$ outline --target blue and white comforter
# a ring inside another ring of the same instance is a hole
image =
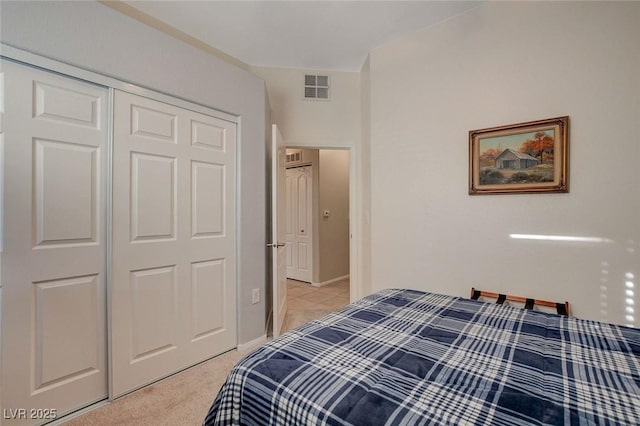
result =
[[[281,425],[403,425],[430,424],[445,425],[592,424],[623,425],[640,424],[640,330],[614,325],[543,313],[437,294],[392,289],[373,294],[337,312],[287,333],[246,356],[231,372],[209,411],[204,424]]]

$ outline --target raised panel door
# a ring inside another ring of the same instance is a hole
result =
[[[25,409],[28,415],[32,409],[55,410],[59,416],[107,397],[105,246],[105,154],[108,134],[107,127],[108,89],[18,64],[2,61],[4,80],[3,116],[5,185],[3,194],[4,230],[2,253],[2,411],[15,414],[3,420],[4,424],[36,423],[45,420],[16,415],[16,409]]]
[[[235,347],[236,343],[236,234],[235,230],[236,158],[236,124],[218,118],[116,90],[114,110],[114,157],[112,302],[113,396],[121,395]]]

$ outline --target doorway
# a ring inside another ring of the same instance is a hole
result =
[[[306,282],[316,287],[320,287],[350,279],[350,152],[346,149],[336,149],[296,148],[288,147],[286,159],[287,175],[286,195],[287,237],[287,278]]]

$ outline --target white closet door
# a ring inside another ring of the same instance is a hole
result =
[[[236,124],[127,93],[117,91],[115,97],[114,123],[113,192],[113,251],[111,296],[113,395],[118,396],[230,349],[236,347],[236,289],[235,180]]]
[[[312,268],[313,264],[312,243],[313,228],[312,223],[312,166],[286,169],[286,178],[287,230],[286,234],[287,254],[287,278],[308,282],[312,282]]]
[[[58,416],[107,397],[106,347],[105,232],[105,168],[103,162],[106,153],[108,93],[107,89],[3,60],[4,86],[4,243],[2,257],[2,410],[5,423],[39,423],[50,418],[54,409]]]

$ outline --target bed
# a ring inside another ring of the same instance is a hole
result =
[[[336,312],[291,331],[257,349],[242,359],[232,370],[213,403],[204,421],[204,425],[231,424],[254,425],[379,425],[449,424],[453,425],[584,424],[631,425],[640,423],[640,330],[626,327],[449,296],[404,289],[390,289],[373,294]]]

